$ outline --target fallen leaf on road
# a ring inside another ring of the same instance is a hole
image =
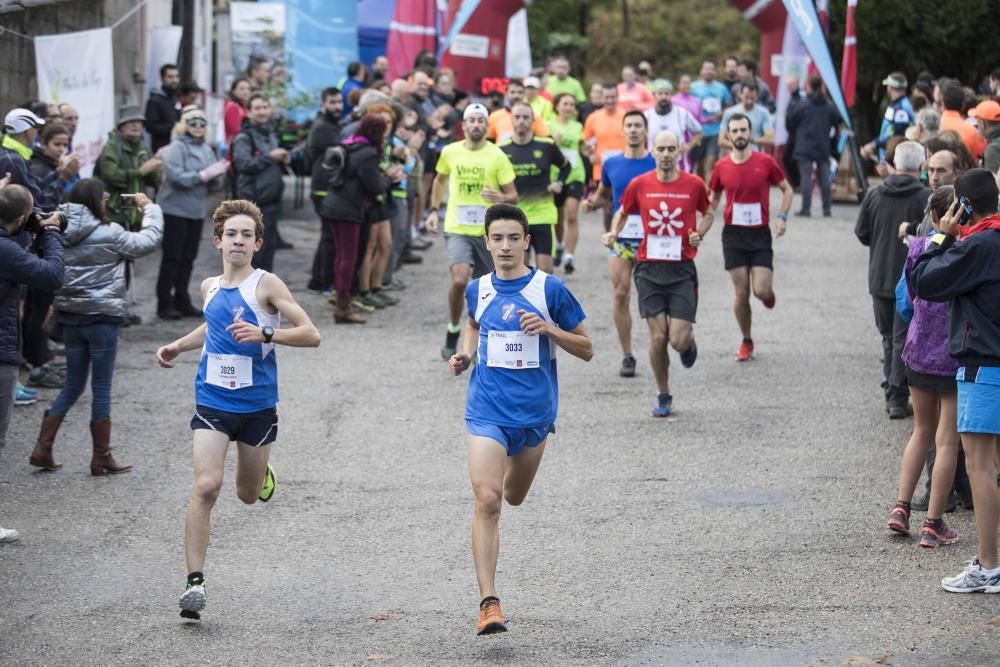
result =
[[[845,660],[845,664],[850,665],[892,665],[889,661],[890,655],[884,655],[876,659],[860,656],[851,657]]]
[[[987,623],[994,626],[999,627],[1000,627],[1000,618],[996,618],[989,620]]]
[[[393,621],[400,620],[400,617],[392,614],[382,613],[380,614],[374,614],[369,617],[371,620],[378,621]]]

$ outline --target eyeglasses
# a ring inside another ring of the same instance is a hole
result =
[[[207,121],[199,119],[193,119],[185,123],[190,127],[198,127],[202,128],[207,127]]]

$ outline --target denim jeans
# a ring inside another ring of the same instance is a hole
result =
[[[14,406],[16,387],[18,376],[18,366],[0,363],[0,456],[6,442],[6,435],[9,423],[10,416]]]
[[[63,325],[67,368],[65,385],[47,412],[53,415],[65,415],[84,392],[89,374],[92,370],[91,387],[92,391],[91,422],[110,416],[112,381],[116,357],[119,328],[116,324],[97,323],[83,326]]]

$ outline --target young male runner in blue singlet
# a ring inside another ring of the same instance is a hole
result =
[[[524,264],[524,256],[530,244],[529,223],[523,212],[511,204],[492,205],[485,213],[486,244],[496,270],[468,284],[465,296],[469,318],[461,350],[449,359],[450,371],[456,376],[475,365],[469,386],[465,417],[468,430],[469,471],[475,499],[472,533],[473,556],[481,600],[477,635],[507,631],[495,586],[495,577],[499,545],[499,518],[504,497],[511,506],[522,504],[540,463],[548,434],[554,433],[558,404],[558,389],[555,354],[558,348],[587,361],[593,357],[592,344],[584,329],[585,312],[561,280]]]
[[[188,573],[187,586],[179,602],[182,618],[198,619],[207,602],[203,569],[209,538],[211,512],[221,488],[226,455],[230,441],[238,442],[236,484],[238,498],[247,504],[271,499],[276,481],[269,461],[270,445],[277,437],[277,415],[278,389],[275,344],[317,348],[321,336],[304,310],[296,303],[284,282],[273,274],[251,266],[252,257],[263,245],[263,226],[261,212],[253,203],[243,200],[224,201],[213,214],[215,247],[222,252],[223,275],[206,279],[201,286],[206,322],[189,334],[156,350],[157,361],[164,368],[173,368],[173,361],[182,352],[202,348],[195,384],[196,410],[192,420],[194,483],[186,514],[185,533],[185,554]],[[282,315],[291,322],[293,328],[279,329]]]

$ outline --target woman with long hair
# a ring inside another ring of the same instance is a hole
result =
[[[552,105],[557,117],[547,122],[549,133],[572,167],[566,183],[560,193],[555,196],[559,216],[556,229],[559,246],[556,253],[557,267],[560,263],[568,274],[575,270],[574,256],[579,237],[579,205],[584,191],[585,173],[580,149],[583,129],[582,125],[577,119],[576,99],[569,93],[560,93],[553,98]]]
[[[237,78],[230,87],[229,97],[224,107],[224,130],[226,145],[230,145],[234,136],[240,131],[243,119],[247,116],[246,104],[252,92],[252,87],[248,78]]]
[[[69,202],[59,208],[69,221],[61,240],[65,248],[65,273],[63,287],[56,292],[54,304],[58,320],[63,326],[67,367],[65,385],[43,418],[37,442],[30,458],[31,465],[52,471],[62,467],[53,460],[52,450],[56,436],[65,416],[83,393],[90,374],[92,394],[90,430],[92,435],[93,451],[90,467],[92,475],[118,474],[130,471],[132,466],[119,464],[111,455],[111,389],[117,350],[118,330],[127,315],[126,262],[153,252],[161,241],[163,221],[161,209],[142,193],[134,194],[134,205],[143,212],[142,231],[129,232],[117,223],[109,222],[106,213],[107,192],[101,179],[90,178],[79,181],[71,190]]]

